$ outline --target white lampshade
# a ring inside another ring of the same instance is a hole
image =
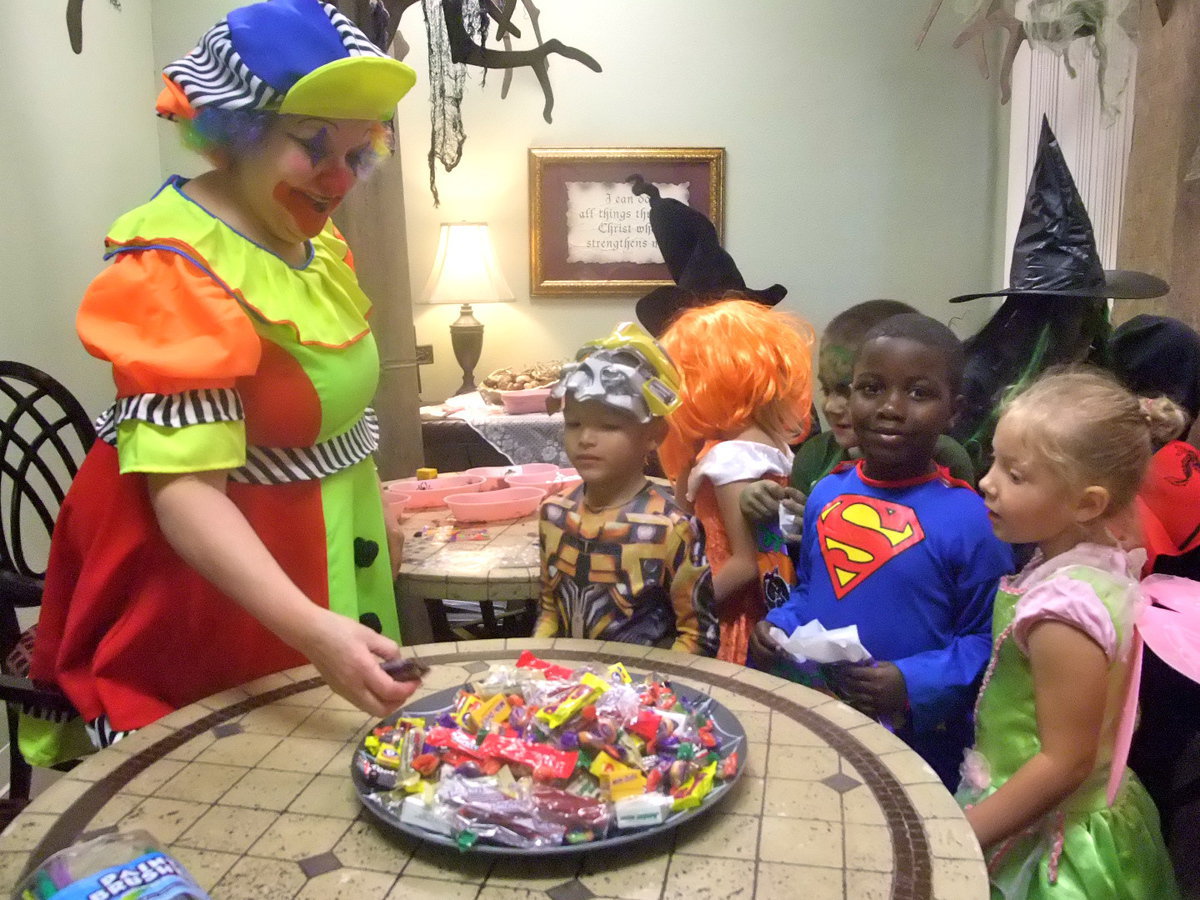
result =
[[[438,248],[433,268],[420,302],[430,304],[467,304],[515,300],[514,296],[497,265],[486,223],[443,223],[441,227]]]

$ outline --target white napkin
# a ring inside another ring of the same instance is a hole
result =
[[[799,662],[833,663],[846,662],[856,663],[870,661],[871,655],[861,643],[857,626],[853,625],[834,629],[827,629],[816,619],[797,627],[790,636],[777,627],[771,627],[770,634],[780,645]]]
[[[797,516],[785,507],[784,503],[780,503],[778,509],[778,520],[781,533],[785,538],[789,535],[797,532]]]

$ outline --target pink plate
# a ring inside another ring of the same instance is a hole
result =
[[[411,496],[405,508],[409,510],[441,506],[448,495],[480,491],[486,480],[483,476],[460,474],[444,474],[432,479],[418,479],[414,478],[402,479],[385,484],[385,492],[394,492],[407,493]]]
[[[528,515],[537,509],[544,495],[544,491],[536,487],[511,487],[488,492],[451,495],[445,498],[445,502],[459,522],[484,522],[518,518]]]
[[[556,479],[550,487],[550,490],[555,493],[564,494],[568,493],[584,482],[575,468],[559,468]]]
[[[399,520],[411,501],[412,493],[395,490],[384,489],[383,496],[383,500],[386,514],[389,520]]]
[[[515,466],[518,474],[525,475],[548,473],[554,473],[558,471],[558,466],[552,463],[528,463]]]

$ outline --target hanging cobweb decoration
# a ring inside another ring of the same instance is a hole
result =
[[[453,61],[448,30],[442,14],[442,0],[422,0],[428,40],[428,57],[431,112],[431,138],[428,159],[430,189],[436,206],[440,203],[436,183],[436,165],[438,161],[448,173],[460,162],[466,138],[461,112],[461,106],[467,81],[467,64]],[[462,0],[463,24],[471,38],[482,45],[485,29],[485,20],[479,0]]]

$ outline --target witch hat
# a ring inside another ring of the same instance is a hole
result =
[[[720,245],[715,227],[702,213],[673,198],[663,198],[657,188],[639,175],[629,177],[634,195],[647,195],[650,203],[650,225],[675,285],[659,287],[640,299],[636,306],[636,317],[653,336],[660,336],[674,316],[682,310],[720,300],[728,292],[737,292],[737,296],[774,307],[788,292],[778,283],[764,290],[749,290],[733,259]]]
[[[1127,270],[1104,270],[1101,264],[1091,222],[1047,119],[1043,116],[1038,152],[1014,246],[1008,287],[1000,290],[967,294],[952,298],[950,302],[961,302],[983,297],[1020,295],[1089,298],[1140,299],[1162,296],[1170,289],[1163,280],[1147,273]]]

